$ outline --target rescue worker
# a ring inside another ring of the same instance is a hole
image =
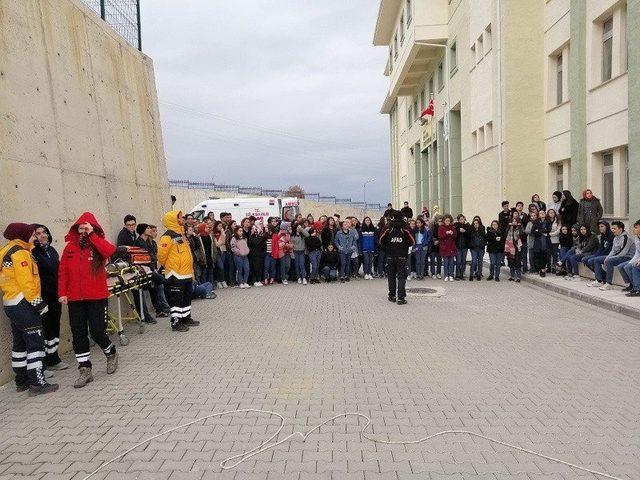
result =
[[[403,305],[407,303],[406,298],[406,291],[405,287],[408,274],[408,257],[410,248],[415,244],[415,240],[410,230],[409,226],[403,218],[403,214],[397,211],[392,213],[392,219],[381,235],[380,242],[386,252],[387,258],[387,270],[389,293],[388,298],[390,302],[397,302],[398,305]]]
[[[48,306],[41,296],[40,278],[37,265],[31,253],[34,246],[36,225],[21,223],[10,223],[4,232],[4,237],[10,242],[0,250],[0,288],[3,292],[4,311],[10,320],[13,338],[12,355],[12,367],[15,373],[16,390],[20,392],[28,390],[30,396],[55,392],[59,386],[47,383],[43,369],[43,360],[45,356],[45,348],[41,315],[48,311]]]
[[[170,320],[173,331],[182,332],[188,331],[190,326],[198,326],[200,323],[191,318],[191,301],[194,275],[193,260],[189,243],[185,235],[185,219],[182,212],[177,210],[173,210],[166,213],[163,218],[163,225],[167,230],[160,239],[158,250],[158,260],[164,269],[166,298],[170,308]]]
[[[68,307],[73,347],[78,366],[79,376],[74,384],[74,388],[80,388],[93,381],[92,366],[90,359],[90,346],[87,331],[103,351],[107,361],[106,374],[116,373],[118,362],[118,354],[106,331],[109,293],[105,267],[109,259],[116,252],[116,247],[106,240],[104,231],[92,213],[84,212],[74,223],[65,237],[66,245],[63,251],[59,268],[58,283],[59,302]]]

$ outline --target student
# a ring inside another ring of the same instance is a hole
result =
[[[388,203],[387,206],[387,211],[386,209],[383,215],[386,219],[390,219],[392,217],[394,210],[392,203]]]
[[[598,250],[598,238],[592,233],[587,225],[582,225],[579,229],[578,243],[575,247],[573,253],[567,256],[566,262],[567,270],[566,280],[572,280],[575,276],[579,276],[579,262],[587,255],[592,254]]]
[[[417,278],[416,269],[416,257],[411,248],[408,255],[408,264],[409,274],[408,279],[413,279]],[[409,227],[409,231],[413,233],[416,227],[416,220],[408,220],[407,222]]]
[[[233,287],[237,286],[236,277],[236,270],[234,256],[230,246],[231,239],[233,238],[237,225],[235,221],[231,219],[231,215],[227,214],[224,218],[226,219],[224,232],[225,236],[225,245],[224,268],[226,277],[225,280],[229,287]]]
[[[357,218],[352,216],[348,218],[351,224],[351,233],[355,238],[355,243],[356,249],[351,255],[351,277],[357,279],[359,275],[359,270],[362,263],[362,255],[360,237],[361,224]]]
[[[619,265],[618,268],[624,280],[629,284],[623,291],[628,292],[625,296],[632,297],[640,297],[640,219],[634,223],[634,230],[635,238],[634,242],[635,246],[635,252],[633,256],[630,260]]]
[[[603,208],[599,199],[594,196],[591,189],[587,189],[583,191],[583,197],[580,201],[578,209],[578,223],[588,226],[592,232],[597,232],[597,225],[603,215]]]
[[[546,219],[545,211],[541,210],[534,221],[530,233],[530,237],[533,236],[533,252],[535,269],[539,274],[541,278],[546,276],[548,256],[548,234],[550,229],[549,224]]]
[[[185,236],[189,245],[192,254],[193,262],[194,277],[197,279],[201,278],[202,274],[206,269],[206,262],[204,248],[193,226],[185,224]]]
[[[357,237],[351,232],[351,222],[347,219],[345,219],[340,230],[335,235],[334,243],[338,252],[340,260],[340,282],[348,282],[350,279],[351,271],[351,257],[354,252],[357,252]]]
[[[150,324],[157,324],[157,320],[151,315],[151,312],[147,305],[146,299],[143,293],[141,303],[140,292],[141,291],[137,290],[132,293],[135,309],[142,322]],[[150,226],[144,223],[141,223],[136,226],[137,237],[134,243],[135,247],[141,248],[147,251],[149,247],[147,241],[149,240]],[[143,290],[149,290],[149,287],[144,287]]]
[[[503,209],[499,212],[498,217],[499,227],[502,233],[505,233],[509,226],[510,221],[511,217],[511,212],[510,205],[509,201],[502,201],[501,205]]]
[[[293,232],[291,237],[293,246],[295,268],[298,279],[298,284],[307,285],[306,256],[306,243],[305,241],[309,234],[302,223],[293,222]]]
[[[606,256],[609,254],[612,248],[614,236],[610,226],[608,222],[602,220],[598,223],[599,235],[599,246],[596,252],[584,256],[581,260],[584,265],[592,271],[595,271],[594,261],[597,257]],[[603,272],[601,276],[605,276]]]
[[[291,223],[283,221],[280,225],[280,230],[276,235],[275,241],[277,242],[277,257],[279,261],[280,273],[280,280],[283,285],[288,285],[289,274],[293,252],[293,245],[291,241]]]
[[[322,253],[321,258],[322,271],[324,276],[325,282],[337,281],[339,262],[339,257],[337,252],[333,244],[329,244],[326,250]]]
[[[252,228],[250,236],[248,239],[250,268],[254,273],[254,287],[263,287],[262,279],[265,268],[265,261],[267,249],[267,240],[262,222],[260,221],[256,221]]]
[[[197,225],[198,234],[197,238],[201,245],[204,256],[204,262],[202,266],[199,282],[201,284],[214,282],[214,271],[217,254],[217,250],[211,235],[211,228],[209,222],[204,222]]]
[[[456,245],[457,251],[455,263],[455,280],[463,280],[466,269],[467,255],[471,245],[470,246],[471,225],[466,220],[465,215],[459,214],[457,220],[454,224],[454,228],[456,229]]]
[[[315,229],[311,228],[309,231],[309,236],[305,239],[305,243],[310,263],[310,269],[309,280],[311,284],[319,284],[320,268],[320,263],[322,251],[322,242]]]
[[[36,236],[35,235],[36,225],[21,223],[10,223],[4,231],[4,238],[10,241],[0,251],[0,288],[3,292],[4,311],[10,321],[13,340],[11,356],[15,377],[16,391],[21,392],[28,390],[30,396],[55,392],[59,389],[57,384],[49,384],[45,378],[42,360],[45,356],[45,346],[41,316],[47,312],[48,307],[41,295],[41,282],[38,268],[31,255]]]
[[[571,227],[577,224],[579,204],[575,199],[572,194],[569,190],[564,190],[562,193],[561,205],[558,212],[561,219],[562,224],[566,225]]]
[[[387,217],[383,215],[380,219],[377,226],[376,235],[376,244],[377,262],[376,275],[379,277],[386,277],[386,271],[385,267],[386,263],[386,251],[383,246],[380,242],[380,237],[386,227],[387,223]]]
[[[483,262],[486,244],[485,235],[486,237],[486,231],[480,217],[475,217],[472,222],[469,232],[469,245],[471,250],[472,262],[469,276],[469,280],[473,281],[474,274],[478,282],[482,279]]]
[[[363,220],[362,226],[360,230],[360,244],[363,260],[363,272],[365,280],[373,280],[373,265],[376,242],[376,229],[370,217],[366,216]]]
[[[424,279],[426,262],[426,257],[431,238],[431,231],[425,224],[425,222],[422,218],[418,218],[415,223],[415,227],[413,230],[413,235],[415,240],[415,244],[413,247],[413,254],[416,259],[416,269],[417,277],[420,281]]]
[[[220,221],[215,223],[213,234],[213,238],[215,242],[217,250],[216,262],[217,286],[219,288],[228,288],[228,285],[225,280],[225,268],[226,246],[226,235],[224,223]]]
[[[517,210],[512,213],[511,221],[509,222],[505,240],[505,255],[507,256],[508,264],[510,271],[510,276],[509,281],[515,281],[516,283],[520,283],[522,276],[522,261],[523,249],[526,247],[522,240],[523,230],[520,218],[520,214]]]
[[[529,261],[530,271],[533,273],[538,273],[533,256],[533,250],[535,242],[535,238],[532,234],[532,230],[534,226],[538,219],[537,208],[536,211],[530,211],[528,217],[528,221],[524,229],[526,236],[526,242],[523,246],[523,257],[526,257]]]
[[[534,204],[537,208],[538,212],[545,212],[547,207],[545,203],[544,202],[540,200],[540,196],[538,194],[534,194],[531,199],[531,204]]]
[[[561,223],[555,209],[551,208],[548,208],[547,213],[548,226],[549,230],[547,235],[548,245],[547,271],[554,273],[556,273],[556,264],[558,260],[559,242]]]
[[[321,232],[321,238],[323,247],[323,251],[327,249],[328,245],[334,244],[335,235],[337,231],[337,227],[336,222],[334,217],[328,217],[325,225]]]
[[[118,235],[116,244],[119,246],[134,246],[136,238],[136,227],[137,223],[136,219],[133,215],[129,214],[124,217],[124,225]]]
[[[576,238],[578,234],[574,227],[570,227],[566,225],[562,225],[560,230],[559,239],[559,252],[558,259],[556,263],[557,268],[556,271],[558,276],[566,275],[567,271],[565,265],[568,255],[573,254],[574,240],[574,235]]]
[[[413,218],[413,211],[409,206],[409,202],[405,201],[403,207],[400,211],[400,212],[404,218],[408,220]]]
[[[236,269],[236,281],[240,288],[243,289],[251,288],[248,282],[250,266],[248,258],[249,250],[247,240],[244,235],[245,229],[241,226],[237,226],[234,232],[234,235],[230,243],[231,250],[234,256],[234,261]]]
[[[48,307],[48,311],[41,315],[45,347],[45,357],[43,361],[47,370],[64,370],[70,367],[60,359],[58,353],[60,330],[61,305],[58,301],[57,288],[58,282],[59,258],[58,252],[52,245],[53,240],[49,229],[43,225],[36,225],[35,234],[36,239],[32,254],[37,266],[40,279],[41,291],[41,297]]]
[[[278,243],[274,238],[277,234],[277,219],[269,216],[265,233],[265,242],[266,248],[264,260],[264,268],[263,277],[265,286],[274,284],[276,278],[276,274]]]
[[[486,231],[485,238],[488,253],[490,260],[490,273],[486,280],[490,281],[491,280],[500,281],[500,273],[504,255],[505,241],[504,233],[501,232],[499,222],[495,219]]]
[[[107,374],[115,374],[118,364],[118,354],[106,331],[109,293],[105,267],[108,260],[116,251],[116,247],[106,240],[104,231],[92,213],[86,211],[74,222],[65,238],[67,243],[62,253],[59,269],[58,290],[59,302],[64,305],[68,305],[69,317],[75,356],[78,363],[79,376],[74,384],[74,388],[82,388],[93,380],[88,332],[93,340],[99,345],[106,357],[107,363]]]
[[[443,260],[444,270],[444,281],[454,281],[454,265],[457,252],[456,245],[456,229],[453,224],[453,217],[449,214],[445,214],[443,217],[443,225],[438,226],[439,252]]]
[[[391,302],[397,302],[398,305],[403,305],[407,303],[406,298],[406,288],[405,288],[408,269],[407,259],[409,251],[415,243],[415,241],[401,213],[395,212],[393,216],[392,220],[381,236],[381,243],[385,246],[388,257],[387,263],[388,285],[388,300]]]
[[[635,246],[633,242],[629,237],[622,222],[618,221],[611,222],[611,228],[615,237],[614,238],[611,252],[604,258],[598,257],[593,260],[596,278],[593,282],[588,283],[588,286],[599,286],[600,290],[606,291],[612,289],[613,275],[615,267],[631,259],[635,253]],[[602,276],[602,271],[599,267],[600,265],[605,271],[605,277]]]
[[[433,223],[431,227],[431,241],[429,253],[430,272],[432,279],[439,279],[443,277],[441,275],[442,271],[442,258],[440,255],[440,241],[438,237],[438,229],[443,224],[441,215],[437,214],[434,217]]]
[[[562,194],[563,193],[559,191],[555,191],[552,195],[552,199],[547,205],[547,212],[551,209],[553,209],[557,214],[559,217],[559,213],[561,206]]]
[[[521,201],[517,201],[515,209],[518,214],[519,221],[522,227],[521,232],[522,249],[521,260],[521,273],[524,274],[528,273],[529,269],[529,265],[533,263],[529,261],[528,237],[525,231],[527,226],[529,222],[529,214],[524,211],[524,203]]]
[[[154,239],[157,237],[157,229],[156,225],[140,224],[136,228],[138,235],[135,245],[143,249],[148,252],[151,258],[150,267],[152,271],[152,284],[149,288],[149,292],[152,304],[155,310],[157,318],[169,317],[170,308],[166,300],[164,293],[164,276],[158,271],[157,250],[157,244]],[[158,321],[151,316],[146,316],[146,321],[154,324]],[[144,309],[145,313],[148,312],[145,303]]]

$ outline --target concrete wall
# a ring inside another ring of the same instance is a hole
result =
[[[337,213],[343,218],[347,216],[354,216],[361,220],[365,216],[370,216],[375,224],[383,214],[383,211],[375,210],[366,210],[363,215],[363,210],[353,207],[328,203],[323,203],[305,199],[301,199],[300,203],[301,207],[301,212],[305,217],[310,213],[317,219],[321,214],[330,215]],[[203,200],[213,197],[219,198],[242,197],[247,197],[251,195],[240,195],[234,192],[225,192],[195,189],[178,188],[172,187],[170,193],[176,197],[175,209],[176,208],[188,213],[196,205]]]
[[[51,227],[57,249],[62,250],[64,233],[83,210],[94,212],[111,238],[115,237],[125,214],[131,212],[142,218],[160,220],[162,212],[169,206],[169,193],[152,61],[129,45],[78,0],[0,0],[0,140],[0,230],[12,221],[40,222]],[[11,378],[10,360],[11,338],[8,320],[0,313],[0,385]],[[63,317],[62,350],[69,349],[68,321]]]

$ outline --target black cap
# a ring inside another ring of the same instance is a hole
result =
[[[142,235],[146,230],[149,226],[148,224],[144,223],[139,223],[136,228],[136,231],[138,235]]]

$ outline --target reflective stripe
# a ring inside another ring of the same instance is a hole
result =
[[[22,358],[26,358],[27,353],[26,351],[22,352],[18,352],[12,351],[11,353],[13,358],[21,359]]]
[[[11,366],[14,368],[19,368],[28,366],[26,360],[23,361],[13,361],[11,362]]]
[[[29,363],[27,365],[27,370],[31,370],[39,368],[42,368],[42,363],[39,359],[37,362]]]
[[[45,355],[44,351],[39,351],[35,352],[32,352],[27,354],[27,360],[39,358],[43,358]]]
[[[106,353],[107,353],[113,348],[115,347],[113,346],[115,345],[111,344],[106,348],[102,350]]]
[[[9,306],[14,306],[18,304],[25,298],[23,293],[22,292],[12,299],[4,300],[4,305]]]
[[[193,275],[191,274],[187,274],[185,275],[179,274],[173,271],[170,271],[165,273],[165,278],[169,279],[172,276],[178,279],[188,279],[192,278]]]
[[[171,316],[173,318],[185,318],[190,316],[190,312],[185,312],[183,313],[172,313]]]
[[[55,339],[47,340],[45,338],[45,345],[50,345],[50,346],[54,345],[58,345],[59,343],[59,338],[53,338]]]
[[[45,347],[45,353],[47,354],[51,354],[55,353],[58,349],[58,345],[54,345],[56,346],[49,347]]]
[[[190,306],[182,308],[173,306],[175,307],[171,307],[170,310],[172,312],[183,312],[188,311],[192,308]]]

